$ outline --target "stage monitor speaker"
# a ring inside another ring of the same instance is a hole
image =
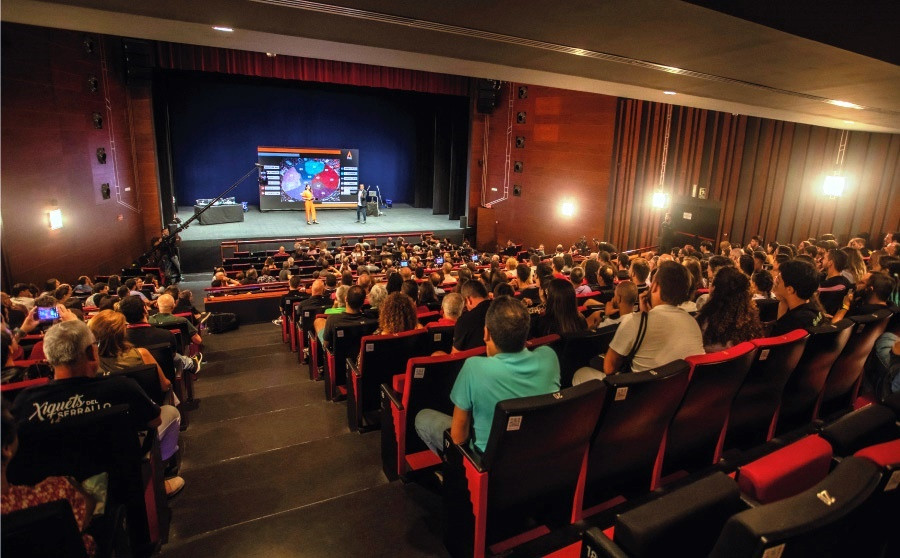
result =
[[[378,206],[376,202],[368,202],[367,205],[366,215],[369,216],[377,216],[378,214]]]
[[[460,228],[464,230],[467,226],[467,216],[463,215],[464,216],[461,216],[459,221],[460,223]]]
[[[479,79],[476,83],[476,109],[478,113],[485,114],[491,114],[499,104],[501,89],[501,83],[499,80]]]
[[[717,202],[689,198],[676,199],[673,203],[670,211],[673,229],[676,234],[675,242],[680,245],[692,244],[695,248],[699,248],[699,241],[706,240],[715,243],[718,236],[718,230],[721,208]]]

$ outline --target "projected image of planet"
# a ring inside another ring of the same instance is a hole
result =
[[[315,197],[322,201],[338,201],[340,194],[340,159],[331,159],[298,157],[283,160],[280,172],[281,178],[282,201],[290,201],[297,202],[302,201],[301,195],[307,185],[309,185]]]

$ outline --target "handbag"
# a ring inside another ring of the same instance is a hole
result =
[[[629,353],[625,358],[619,371],[621,373],[627,373],[632,372],[631,368],[633,360],[643,341],[647,330],[648,312],[641,312],[639,328],[634,343]]]

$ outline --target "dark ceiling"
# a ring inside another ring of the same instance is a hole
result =
[[[320,2],[301,0],[157,0],[149,3],[130,0],[3,0],[2,20],[135,37],[426,70],[639,98],[832,127],[900,133],[900,69],[898,65],[897,2],[869,2],[792,0],[788,2],[637,0],[568,0],[564,2],[454,0],[415,2],[407,0],[348,0]],[[234,27],[234,33],[212,31],[213,24]]]

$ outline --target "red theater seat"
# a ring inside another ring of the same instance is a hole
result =
[[[725,444],[726,448],[748,449],[772,439],[785,385],[800,359],[805,347],[809,335],[806,330],[800,329],[781,336],[754,340],[752,342],[758,349],[747,375],[732,404]]]
[[[519,544],[548,532],[550,528],[570,524],[581,505],[578,487],[583,475],[588,445],[602,407],[606,385],[594,380],[553,394],[502,401],[497,404],[486,450],[483,455],[466,445],[455,445],[446,438],[444,473],[445,545],[452,556],[480,558],[490,553],[501,553]]]
[[[774,502],[797,494],[809,488],[826,477],[831,467],[832,451],[830,444],[819,436],[809,436],[765,456],[740,468],[738,474],[738,483],[742,493],[754,500],[763,504]]]
[[[684,397],[670,423],[660,455],[663,460],[658,460],[654,472],[655,486],[663,476],[684,469],[692,471],[715,464],[720,458],[732,403],[754,360],[758,349],[753,343],[745,342],[719,352],[687,357],[686,361],[691,365],[690,379]]]
[[[485,355],[485,347],[481,347],[448,355],[416,357],[408,360],[404,374],[393,376],[391,385],[382,384],[382,461],[384,474],[390,479],[405,476],[407,472],[440,463],[440,459],[419,439],[414,427],[415,415],[423,409],[433,409],[449,415],[453,414],[453,405],[450,399],[450,391],[466,359],[471,356]]]

